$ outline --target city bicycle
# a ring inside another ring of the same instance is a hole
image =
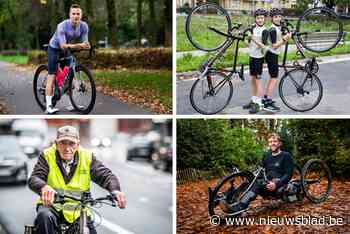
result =
[[[244,82],[244,67],[242,64],[237,71],[237,62],[239,46],[239,42],[245,40],[253,30],[251,25],[242,30],[242,24],[238,23],[232,26],[231,20],[228,12],[217,4],[209,3],[196,6],[186,18],[186,33],[189,40],[193,46],[201,50],[212,52],[216,51],[216,54],[208,60],[203,62],[199,68],[200,76],[194,83],[190,92],[190,102],[193,108],[198,112],[202,114],[215,114],[220,112],[229,104],[233,94],[234,87],[231,80],[238,78]],[[282,77],[279,84],[279,94],[284,104],[292,110],[301,112],[308,111],[314,108],[320,103],[323,93],[322,83],[316,74],[319,68],[315,57],[311,58],[306,58],[304,51],[298,40],[299,36],[299,32],[285,19],[282,28],[285,33],[290,32],[294,43],[299,54],[306,60],[303,66],[296,59],[290,66],[286,63],[288,48],[288,42],[286,43],[281,66],[285,72]],[[226,52],[230,47],[235,42],[233,58],[232,69],[227,69],[214,65],[216,61],[223,57]],[[309,33],[303,32],[302,35]]]
[[[59,85],[58,77],[57,74],[54,84],[52,103],[54,107],[66,92],[74,109],[81,114],[89,114],[94,108],[96,97],[96,86],[92,74],[88,68],[82,65],[77,63],[74,53],[80,52],[82,50],[74,50],[68,49],[66,50],[62,50],[60,54],[59,63],[57,69],[64,69],[65,66],[68,66],[68,72],[64,78],[63,84]],[[36,69],[33,81],[33,88],[35,99],[41,109],[44,111],[46,110],[46,105],[45,92],[48,73],[48,64],[42,64]],[[90,50],[90,57],[92,56],[94,47],[92,46]],[[48,45],[44,45],[44,49],[48,47]]]
[[[91,219],[91,211],[92,207],[99,207],[103,204],[109,205],[116,208],[116,202],[114,196],[110,194],[104,197],[93,199],[90,192],[83,192],[80,199],[74,196],[63,194],[58,193],[55,199],[54,204],[63,204],[68,199],[73,200],[79,202],[75,209],[81,215],[72,223],[68,223],[64,218],[62,214],[60,217],[60,221],[59,230],[56,231],[60,234],[83,234],[90,233],[87,225],[88,219]],[[35,225],[25,225],[25,234],[40,234],[36,230]]]
[[[315,204],[323,202],[328,198],[332,191],[332,176],[329,168],[324,161],[317,159],[311,159],[306,162],[302,168],[297,165],[294,166],[294,171],[291,179],[288,184],[278,189],[274,192],[268,192],[260,194],[266,199],[271,199],[273,198],[280,199],[284,202],[293,202],[302,201],[305,197]],[[255,183],[261,183],[264,187],[268,182],[265,169],[260,164],[254,172],[246,171],[241,171],[236,167],[232,168],[232,173],[220,180],[214,188],[208,187],[208,210],[210,216],[216,215],[222,218],[230,216],[238,216],[245,212],[255,209],[248,206],[248,208],[231,213],[227,207],[233,204],[239,203],[243,196],[252,188]]]

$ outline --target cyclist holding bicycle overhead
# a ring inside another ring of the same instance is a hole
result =
[[[67,223],[72,223],[79,218],[80,213],[76,209],[79,204],[75,201],[70,201],[63,204],[53,204],[55,195],[58,192],[75,197],[80,198],[82,193],[90,190],[90,182],[92,181],[110,192],[114,196],[118,203],[119,208],[126,208],[126,198],[123,192],[121,192],[118,178],[106,167],[89,151],[80,146],[79,135],[77,129],[71,126],[62,126],[57,131],[57,137],[54,144],[43,151],[38,160],[28,181],[29,188],[41,196],[37,201],[37,216],[35,222],[37,233],[43,234],[46,233],[52,234],[57,233],[62,216]],[[87,224],[91,234],[96,232],[93,225],[93,221],[88,218]]]
[[[264,106],[263,109],[269,110],[273,112],[280,111],[279,107],[275,105],[275,103],[272,99],[272,94],[275,88],[278,81],[277,81],[279,70],[278,59],[279,53],[280,55],[281,46],[287,43],[288,39],[291,38],[291,34],[289,33],[283,36],[282,34],[281,25],[282,15],[283,13],[281,9],[277,8],[271,8],[270,13],[272,24],[271,28],[269,30],[269,36],[270,42],[266,42],[271,44],[265,56],[265,59],[267,63],[270,76],[270,78],[268,81],[265,92],[262,102]]]
[[[261,98],[262,94],[261,76],[263,68],[264,58],[264,49],[265,45],[263,43],[263,36],[267,31],[266,27],[264,26],[266,17],[268,13],[265,9],[260,8],[255,10],[254,14],[255,20],[255,24],[252,31],[252,34],[249,40],[249,67],[252,85],[251,92],[252,94],[251,101],[247,104],[243,106],[243,109],[249,109],[249,113],[253,114],[258,112],[262,104]]]
[[[55,77],[57,70],[58,63],[59,57],[61,50],[68,49],[90,49],[90,45],[88,41],[88,33],[89,29],[87,23],[81,20],[82,16],[82,10],[78,4],[73,4],[70,8],[69,15],[70,19],[65,20],[58,24],[56,31],[49,43],[48,50],[48,76],[47,80],[45,93],[46,97],[46,114],[53,114],[60,110],[52,106],[53,89]],[[79,39],[79,43],[75,43],[73,42]]]

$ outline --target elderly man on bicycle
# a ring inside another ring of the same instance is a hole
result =
[[[46,114],[53,114],[58,112],[59,108],[53,108],[52,103],[54,81],[57,70],[58,63],[59,59],[59,55],[62,49],[90,49],[90,45],[88,41],[88,34],[89,28],[87,23],[81,20],[82,16],[82,10],[78,4],[74,4],[70,7],[70,11],[69,13],[70,19],[65,20],[58,24],[56,31],[49,43],[48,50],[48,76],[47,80],[45,93],[46,107]],[[79,40],[81,43],[73,43],[74,40]]]
[[[40,197],[37,202],[37,216],[35,222],[37,232],[42,234],[47,233],[51,234],[56,233],[61,221],[65,221],[72,224],[80,215],[75,209],[73,202],[69,200],[69,205],[63,204],[63,206],[55,206],[54,203],[55,194],[62,191],[66,194],[74,196],[78,196],[85,191],[89,191],[90,187],[90,182],[92,181],[110,192],[118,202],[119,208],[125,208],[126,204],[126,199],[124,194],[121,190],[118,178],[107,168],[89,151],[80,146],[79,135],[77,129],[71,126],[62,126],[57,131],[57,137],[54,144],[50,147],[44,150],[34,168],[28,182],[30,189],[37,193]],[[87,220],[90,233],[96,233],[91,220]]]
[[[265,154],[263,159],[262,164],[266,171],[267,178],[268,180],[266,184],[261,181],[262,180],[257,180],[249,191],[244,195],[240,201],[232,204],[233,205],[226,204],[226,208],[231,212],[229,213],[235,213],[242,210],[246,209],[251,201],[255,200],[258,195],[268,195],[279,194],[283,192],[288,183],[291,179],[294,169],[294,165],[292,157],[290,153],[285,151],[281,151],[281,142],[280,137],[277,133],[273,133],[268,136],[268,145],[270,150]]]

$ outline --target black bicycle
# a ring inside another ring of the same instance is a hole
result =
[[[317,159],[311,159],[305,163],[302,169],[297,165],[295,165],[292,179],[288,183],[279,193],[265,194],[265,199],[272,198],[282,199],[285,202],[291,202],[302,201],[305,196],[313,203],[320,203],[325,201],[329,196],[332,190],[332,176],[329,168],[324,161]],[[233,172],[218,182],[215,188],[208,188],[208,210],[210,216],[217,215],[221,217],[233,216],[237,216],[247,211],[253,209],[249,207],[246,209],[238,211],[234,213],[230,213],[228,206],[239,203],[242,198],[252,187],[258,180],[264,185],[266,185],[268,180],[266,176],[265,169],[260,165],[254,172],[246,171],[240,171],[236,167]]]
[[[341,14],[337,14],[333,9],[323,6],[319,7],[319,0],[313,0],[313,8],[307,9],[299,18],[297,24],[296,31],[299,32],[298,36],[298,40],[303,47],[311,51],[316,52],[324,52],[329,50],[337,46],[341,41],[344,36],[342,19],[348,20],[350,19],[350,15]]]
[[[96,96],[96,86],[92,74],[89,69],[82,65],[77,63],[74,53],[80,52],[82,50],[67,50],[61,51],[60,55],[58,67],[64,68],[63,67],[68,64],[69,68],[69,72],[64,79],[63,85],[59,87],[57,79],[55,79],[53,93],[52,104],[54,107],[64,94],[68,93],[73,108],[78,112],[84,114],[89,114],[92,110],[95,104]],[[33,82],[33,88],[35,99],[42,110],[45,111],[46,107],[45,91],[48,73],[48,64],[41,64],[36,70]],[[89,55],[92,56],[94,47],[92,45]],[[44,49],[48,47],[48,45],[44,45]]]
[[[215,114],[223,110],[229,103],[232,97],[234,88],[232,80],[237,77],[244,82],[244,67],[242,64],[238,72],[237,67],[237,60],[240,41],[244,41],[252,31],[252,26],[242,29],[242,24],[239,23],[233,26],[228,12],[217,4],[208,3],[197,6],[191,11],[186,20],[186,33],[189,40],[196,48],[206,51],[218,51],[215,55],[208,60],[203,62],[199,68],[200,75],[193,85],[190,92],[190,102],[193,108],[198,112],[202,114]],[[288,42],[286,43],[283,57],[283,61],[280,67],[283,67],[285,72],[282,77],[279,84],[279,94],[284,104],[292,110],[301,112],[308,111],[316,107],[321,101],[323,94],[323,89],[321,81],[316,74],[319,68],[315,57],[307,59],[298,39],[301,35],[309,34],[309,32],[300,33],[285,19],[282,28],[285,33],[291,32],[294,43],[299,54],[307,61],[302,65],[296,60],[290,65],[286,64],[288,48]],[[234,42],[235,42],[232,69],[226,69],[218,66],[214,63],[221,59]],[[219,25],[219,30],[215,27]],[[288,72],[287,68],[291,68]]]
[[[55,199],[55,203],[64,204],[67,199],[74,200],[80,203],[76,206],[76,212],[79,212],[80,214],[79,218],[72,223],[68,223],[62,216],[58,232],[60,234],[83,234],[90,233],[87,224],[87,220],[92,218],[90,214],[92,214],[92,208],[97,206],[101,207],[102,204],[106,204],[111,206],[116,207],[116,202],[113,195],[108,195],[104,197],[93,199],[90,192],[85,192],[81,195],[81,199],[74,196],[64,195],[58,193]],[[25,234],[38,234],[34,225],[25,225]]]

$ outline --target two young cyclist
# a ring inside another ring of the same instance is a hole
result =
[[[272,25],[269,29],[264,25],[269,12],[261,8],[254,11],[255,21],[255,25],[253,28],[251,37],[249,41],[249,66],[252,85],[251,93],[252,93],[251,101],[242,107],[245,109],[249,109],[249,113],[252,114],[258,113],[260,110],[264,110],[272,112],[277,112],[281,110],[272,99],[272,94],[277,84],[278,80],[277,80],[279,71],[278,62],[278,57],[280,52],[281,46],[285,44],[292,35],[289,33],[283,36],[281,29],[282,10],[276,8],[272,8],[269,13]],[[261,79],[264,61],[266,61],[270,77],[267,83],[265,90],[263,90]]]

